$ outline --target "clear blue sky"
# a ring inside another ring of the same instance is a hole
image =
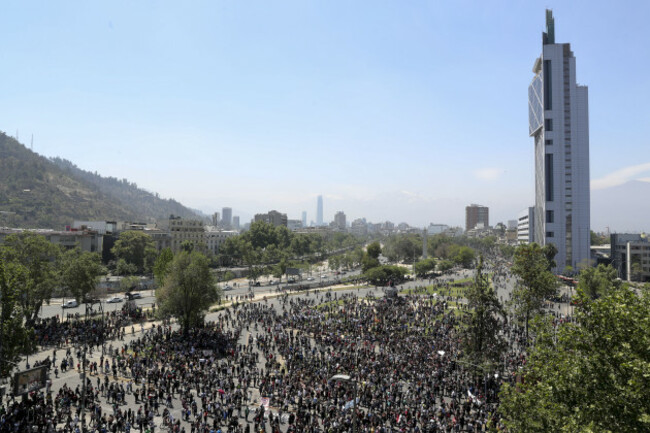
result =
[[[648,2],[555,1],[297,1],[121,1],[99,2],[5,1],[0,4],[0,129],[28,144],[34,134],[34,150],[44,155],[65,157],[84,169],[134,181],[138,185],[207,212],[230,206],[245,217],[275,208],[297,219],[303,209],[315,220],[316,195],[324,194],[326,220],[342,209],[350,219],[364,216],[373,221],[463,224],[465,204],[478,203],[491,207],[491,223],[515,218],[519,210],[533,203],[533,144],[527,129],[527,91],[534,59],[540,54],[545,7],[554,9],[557,42],[570,42],[577,59],[578,81],[590,87],[591,178],[600,189],[634,178],[650,179],[650,106],[650,49],[647,32]]]

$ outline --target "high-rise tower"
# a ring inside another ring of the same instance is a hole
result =
[[[228,207],[224,207],[223,209],[222,207],[222,223],[223,227],[227,229],[231,228],[232,224],[232,208]]]
[[[556,271],[561,271],[570,266],[576,269],[578,265],[586,263],[590,257],[590,206],[589,159],[588,88],[576,84],[576,61],[569,44],[555,44],[554,18],[551,10],[546,10],[546,30],[543,34],[542,54],[534,63],[533,71],[535,75],[529,87],[529,134],[534,138],[535,166],[535,241],[543,245],[551,243],[557,247],[558,252],[555,258],[557,265]]]
[[[318,226],[322,226],[323,224],[323,199],[322,195],[319,195],[317,199],[316,225]]]

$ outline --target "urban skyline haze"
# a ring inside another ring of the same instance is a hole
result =
[[[211,215],[227,204],[245,222],[256,213],[276,209],[297,220],[305,208],[312,215],[317,196],[322,193],[325,204],[324,221],[331,222],[336,211],[343,210],[350,220],[361,217],[377,222],[387,220],[423,227],[431,222],[463,225],[465,206],[477,202],[489,207],[492,222],[507,221],[534,203],[534,155],[527,129],[527,93],[535,56],[539,54],[546,7],[554,10],[559,40],[570,42],[577,57],[577,82],[589,84],[591,191],[606,191],[631,181],[650,182],[649,108],[646,102],[650,87],[646,72],[650,56],[645,27],[650,5],[642,1],[614,6],[608,2],[399,2],[282,2],[271,6],[266,2],[113,2],[109,4],[26,1],[0,4],[3,19],[1,61],[5,66],[0,87],[0,128],[29,146],[32,133],[36,153],[66,158],[85,170],[136,182],[139,186]],[[638,226],[612,229],[646,229],[647,215],[638,215]],[[601,231],[608,223],[593,223],[600,217],[592,212],[592,229]]]

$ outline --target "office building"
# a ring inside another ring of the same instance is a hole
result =
[[[555,258],[558,271],[563,271],[568,265],[576,269],[590,261],[590,211],[588,89],[576,83],[576,60],[569,43],[555,43],[555,29],[552,11],[546,10],[546,30],[542,37],[542,55],[536,59],[533,68],[534,77],[529,87],[529,135],[534,138],[535,170],[535,203],[534,240],[541,245],[552,243],[557,247],[558,252]]]
[[[339,230],[346,230],[346,216],[344,212],[340,211],[335,214],[334,221],[334,228],[338,229]]]
[[[262,221],[271,224],[275,226],[288,226],[288,221],[287,214],[281,213],[275,210],[272,210],[265,214],[256,214],[254,218],[254,222]]]
[[[645,234],[617,234],[610,235],[610,246],[611,250],[610,257],[612,261],[612,266],[618,271],[618,275],[622,280],[646,282],[650,281],[650,242],[648,238]]]
[[[323,224],[323,199],[322,195],[319,195],[317,199],[316,223],[317,226],[322,226]]]
[[[287,222],[287,227],[288,229],[293,231],[298,230],[304,227],[301,220],[297,219],[288,219]]]
[[[534,231],[535,217],[535,207],[529,207],[521,212],[520,213],[517,222],[517,240],[519,244],[529,244],[535,242],[534,237],[535,229]]]
[[[470,204],[472,205],[466,207],[466,219],[465,230],[469,231],[478,227],[482,229],[489,227],[489,209],[488,207],[475,204]]]
[[[232,227],[232,208],[228,207],[224,207],[223,209],[222,207],[222,224],[221,224],[223,228],[228,229]]]
[[[220,214],[219,212],[215,212],[212,217],[212,222],[213,226],[219,226],[220,224]]]
[[[205,229],[204,236],[206,248],[214,254],[219,254],[222,246],[228,238],[234,236],[238,234],[235,230],[224,230],[215,226],[207,226]]]
[[[170,246],[173,253],[179,252],[184,241],[188,241],[195,246],[200,246],[205,244],[205,230],[202,221],[196,220],[189,220],[171,216],[169,222],[169,232],[171,240]]]
[[[308,212],[304,211],[302,213],[302,227],[307,227],[307,213]]]
[[[235,230],[239,230],[240,226],[240,217],[238,216],[233,216],[232,228]]]

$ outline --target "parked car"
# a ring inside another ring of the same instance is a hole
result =
[[[296,279],[292,277],[288,279],[288,283],[295,283],[296,281]]]
[[[62,304],[62,308],[74,308],[78,307],[78,302],[75,300],[69,300],[71,301],[67,301]]]
[[[310,276],[310,277],[307,278],[307,281],[314,281],[315,278]]]
[[[124,300],[120,297],[118,296],[114,296],[110,298],[105,302],[110,303],[118,303],[123,301]]]
[[[225,285],[223,288],[224,291],[228,291],[233,290],[233,287],[229,285]]]
[[[276,281],[272,280],[268,283],[271,285],[276,285],[279,283]]]

